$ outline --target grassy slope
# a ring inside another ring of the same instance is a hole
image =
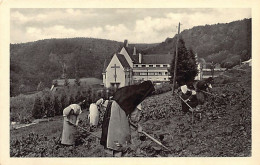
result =
[[[167,156],[180,157],[193,156],[251,156],[251,82],[251,70],[248,69],[240,72],[230,70],[227,74],[233,78],[225,80],[229,84],[222,84],[215,86],[214,93],[219,94],[224,94],[224,98],[219,100],[209,97],[208,103],[203,107],[202,120],[200,121],[196,119],[193,125],[191,123],[191,115],[183,115],[180,109],[180,101],[175,94],[173,97],[170,92],[150,97],[144,101],[144,117],[142,123],[145,131],[159,140],[160,135],[165,135],[162,143],[171,148],[172,152],[161,151],[157,144],[148,140],[142,142],[135,131],[133,131],[133,141],[132,150],[128,156],[140,156],[144,157]],[[46,123],[42,123],[18,130],[11,131],[11,140],[27,136],[30,132],[34,132],[38,134],[42,134],[48,139],[42,140],[41,146],[46,149],[41,156],[60,157],[102,157],[109,156],[104,153],[103,148],[96,139],[89,136],[83,136],[81,131],[81,135],[87,140],[76,147],[63,147],[54,144],[51,139],[59,137],[62,129],[62,117],[56,117],[57,120]],[[25,153],[21,154],[23,156],[36,156],[28,151],[29,154]],[[86,111],[82,116],[83,121],[86,121]],[[244,94],[241,96],[241,89],[245,89]]]

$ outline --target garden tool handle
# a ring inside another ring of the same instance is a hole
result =
[[[153,141],[161,146],[166,149],[166,150],[171,151],[170,149],[165,146],[160,142],[145,132],[143,131],[140,133],[142,133]]]
[[[186,105],[191,109],[192,109],[192,113],[194,111],[192,107],[180,96],[178,95],[179,98],[184,102],[185,102]]]
[[[150,135],[143,131],[139,132],[142,133],[147,137],[149,138],[156,143],[164,148],[169,151],[172,151],[170,149],[165,146],[160,142]],[[131,122],[130,123],[134,128],[138,128],[138,126],[137,126]]]

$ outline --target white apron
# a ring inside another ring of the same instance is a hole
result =
[[[94,103],[93,102],[90,106],[89,111],[89,117],[90,125],[97,126],[98,124],[99,119],[99,115],[98,106]]]
[[[71,105],[69,106],[63,110],[63,114],[64,120],[63,125],[63,129],[61,143],[67,145],[74,145],[75,143],[75,141],[76,127],[68,123],[67,121],[69,121],[74,124],[77,125],[78,123],[78,116],[81,112],[80,106],[78,105]],[[74,114],[72,116],[70,113],[71,110],[74,110]],[[75,109],[72,109],[73,108]]]

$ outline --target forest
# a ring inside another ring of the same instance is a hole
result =
[[[123,45],[123,42],[112,41],[110,40],[90,38],[66,38],[64,39],[46,39],[32,42],[17,44],[10,44],[10,95],[13,96],[32,91],[36,91],[39,84],[46,87],[50,87],[53,79],[61,78],[62,76],[63,70],[65,70],[67,78],[88,77],[92,77],[101,78],[104,67],[104,62],[110,60],[114,53],[118,52]],[[193,28],[184,30],[180,33],[180,37],[184,40],[188,49],[192,49],[195,54],[200,58],[204,58],[208,62],[220,63],[224,67],[237,65],[241,61],[247,60],[251,58],[251,19],[245,19],[243,20],[235,21],[230,23],[200,26],[193,27]],[[138,50],[144,54],[166,53],[174,51],[177,37],[176,36],[167,38],[164,42],[155,44],[129,44],[130,50],[135,46]],[[134,43],[134,41],[130,41],[130,43]]]
[[[251,58],[251,19],[243,19],[245,20],[236,21],[229,23],[220,24],[220,23],[213,25],[197,26],[190,29],[183,30],[180,34],[180,38],[182,38],[185,42],[186,47],[193,50],[199,58],[204,58],[206,62],[220,63],[224,68],[226,63],[231,63],[234,65],[238,64],[239,60],[243,61],[247,60]],[[163,42],[154,47],[142,51],[146,54],[157,53],[163,53],[174,52],[177,36],[172,37],[174,38],[168,38]]]

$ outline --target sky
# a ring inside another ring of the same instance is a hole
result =
[[[226,23],[247,18],[251,18],[251,9],[247,8],[203,8],[199,9],[188,8],[184,9],[178,8],[158,8],[154,9],[138,8],[12,8],[10,12],[10,37],[11,43],[21,43],[53,38],[63,38],[86,37],[106,39],[123,42],[126,38],[131,43],[158,43],[163,41],[168,37],[173,37],[177,32],[177,27],[179,22],[181,23],[180,30],[189,29],[195,26],[203,26],[207,24],[210,25],[220,23]]]

